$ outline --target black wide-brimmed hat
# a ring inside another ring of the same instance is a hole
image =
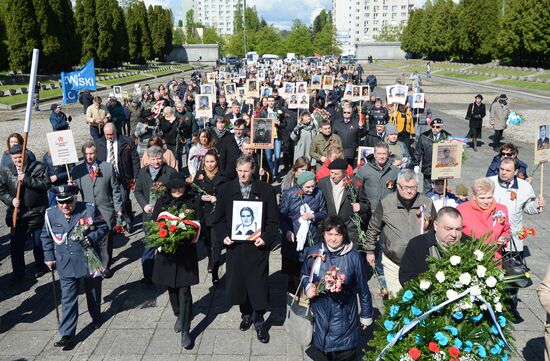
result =
[[[187,181],[184,175],[180,173],[176,173],[176,174],[172,176],[166,184],[166,187],[169,189],[176,188],[180,188],[188,186],[188,185]]]

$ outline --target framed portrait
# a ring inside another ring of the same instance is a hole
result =
[[[310,95],[308,94],[296,94],[298,99],[298,103],[297,108],[300,109],[305,109],[309,110],[309,105]]]
[[[214,72],[211,72],[207,73],[207,82],[210,83],[214,83],[216,80],[217,74]]]
[[[237,94],[236,88],[236,84],[225,84],[225,90],[226,96],[235,95]]]
[[[128,91],[123,91],[123,99],[130,99],[129,96],[129,95]]]
[[[311,77],[311,88],[314,89],[321,89],[322,85],[321,86],[322,76],[318,74],[316,74]]]
[[[231,239],[235,241],[254,241],[261,236],[263,213],[263,202],[259,201],[238,201],[233,201],[232,214]]]
[[[122,87],[120,86],[113,86],[113,95],[118,99],[122,99],[123,97]]]
[[[246,82],[246,87],[245,85],[246,92],[246,96],[249,97],[258,97],[259,95],[260,90],[258,84],[258,80],[256,79],[248,79]]]
[[[461,177],[462,158],[463,150],[463,143],[453,142],[451,143],[434,143],[432,150],[432,179],[456,179]]]
[[[534,161],[537,165],[542,162],[550,162],[550,138],[549,140],[550,125],[539,125],[536,133],[535,150],[535,157]]]
[[[274,149],[274,119],[266,118],[253,118],[251,122],[251,147],[258,149]]]
[[[306,94],[307,92],[307,82],[296,82],[295,93],[298,94]]]
[[[200,90],[201,94],[208,94],[213,95],[214,93],[214,88],[213,84],[207,83],[208,84],[204,84],[200,85]]]
[[[262,70],[257,73],[257,78],[258,80],[263,82],[264,80],[265,82],[266,74],[264,70]]]
[[[274,85],[279,86],[281,85],[282,77],[282,75],[280,74],[276,74],[274,78]]]
[[[343,99],[352,100],[353,94],[353,87],[355,87],[351,84],[346,84],[345,86]]]
[[[236,87],[237,96],[240,98],[244,98],[246,94],[245,88],[243,87]]]
[[[397,84],[393,85],[391,85],[386,87],[386,91],[387,103],[392,104],[403,104],[403,106],[406,102],[407,95],[408,91],[408,86]]]
[[[240,78],[246,78],[246,69],[242,68],[241,69],[240,67],[239,72],[238,74]]]
[[[370,154],[374,154],[374,147],[360,146],[359,145],[357,156],[358,164],[364,164],[367,162],[367,158]]]
[[[196,117],[209,118],[213,117],[212,116],[212,95],[210,94],[196,94],[195,96],[196,112]]]
[[[283,85],[282,89],[284,89],[284,94],[293,94],[295,89],[295,83],[291,82],[284,82]]]
[[[325,75],[323,78],[323,80],[322,89],[327,90],[333,90],[334,77]]]
[[[361,86],[353,86],[352,89],[352,101],[356,102],[362,100],[362,91]]]
[[[224,71],[220,71],[218,75],[218,80],[221,82],[225,82],[226,79],[228,79],[228,74]]]
[[[299,95],[290,93],[291,94],[287,94],[287,98],[288,108],[291,109],[298,109],[298,96]]]
[[[370,88],[367,84],[367,86],[362,86],[361,89],[361,100],[366,101],[368,101],[370,98]]]
[[[415,93],[411,96],[412,98],[412,102],[411,100],[412,108],[415,109],[420,109],[424,108],[424,93]]]
[[[261,87],[261,97],[267,97],[271,95],[272,95],[273,91],[274,90],[270,87]]]

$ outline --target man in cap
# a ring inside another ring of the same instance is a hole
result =
[[[59,326],[59,332],[62,337],[53,346],[68,349],[74,348],[78,314],[78,298],[80,282],[83,278],[88,308],[94,327],[98,329],[101,325],[101,277],[90,275],[88,269],[88,262],[85,253],[91,249],[99,254],[100,242],[107,234],[108,228],[94,205],[90,203],[77,202],[76,197],[78,190],[76,186],[69,185],[56,188],[56,197],[57,205],[47,209],[45,216],[45,223],[40,236],[44,250],[45,263],[50,270],[58,269],[61,289],[62,316]]]
[[[434,143],[439,143],[449,141],[451,134],[444,130],[443,129],[443,120],[439,118],[435,118],[432,122],[431,127],[432,129],[423,133],[420,137],[414,151],[412,166],[421,166],[421,171],[424,177],[423,183],[424,187],[423,191],[426,193],[432,190],[431,174],[432,172],[432,152]]]
[[[55,131],[65,130],[69,128],[69,124],[72,119],[71,115],[68,117],[63,113],[59,104],[53,103],[51,107],[52,112],[49,119],[54,132]]]
[[[12,282],[22,281],[25,276],[25,265],[24,254],[26,243],[29,238],[33,240],[33,251],[36,269],[35,276],[40,278],[47,270],[44,265],[44,256],[40,238],[40,234],[44,221],[44,213],[49,204],[47,192],[50,186],[50,181],[45,168],[40,162],[28,160],[23,165],[23,150],[21,145],[17,144],[10,148],[11,163],[0,170],[0,198],[7,207],[6,216],[6,224],[12,228],[10,234],[10,251],[13,274]],[[18,208],[17,224],[12,224],[14,209]],[[18,182],[21,182],[20,198],[16,198]]]
[[[378,119],[376,122],[375,128],[368,131],[364,139],[360,143],[361,146],[373,147],[378,143],[385,140],[386,134],[386,126],[387,122],[383,119]]]
[[[390,157],[393,165],[400,168],[407,168],[411,161],[411,157],[407,145],[403,142],[398,139],[398,134],[397,127],[393,124],[387,124],[386,127],[386,135],[385,142],[389,145]]]
[[[319,180],[318,186],[324,195],[327,207],[327,216],[332,216],[336,215],[345,220],[348,230],[349,236],[351,240],[357,240],[359,233],[352,219],[353,213],[360,213],[367,221],[371,213],[371,208],[369,200],[361,194],[362,190],[356,186],[354,182],[348,187],[344,184],[344,180],[349,163],[344,159],[335,159],[329,164],[330,176]],[[351,203],[351,195],[349,187],[354,187],[358,195],[356,203]]]
[[[376,98],[374,102],[374,106],[370,110],[366,109],[363,110],[363,114],[367,115],[370,130],[374,129],[375,125],[382,121],[386,123],[389,121],[389,113],[387,109],[382,106],[382,101],[380,98]]]

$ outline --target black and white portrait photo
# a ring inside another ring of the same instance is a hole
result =
[[[233,214],[231,234],[231,240],[247,240],[252,241],[261,236],[263,209],[263,203],[258,201],[233,201]]]
[[[273,119],[265,118],[254,118],[251,123],[252,145],[254,148],[269,149],[273,148],[274,139],[273,128]]]
[[[537,148],[538,150],[549,149],[550,147],[550,140],[548,136],[548,125],[542,125],[540,126],[539,127],[539,134],[537,142]]]

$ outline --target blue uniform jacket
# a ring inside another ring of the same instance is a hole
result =
[[[82,246],[77,242],[68,240],[67,235],[78,223],[79,219],[91,219],[96,229],[86,234],[92,241],[92,246],[95,250],[97,254],[100,254],[100,242],[107,234],[108,228],[95,206],[91,203],[77,202],[73,213],[68,223],[58,206],[54,206],[47,209],[45,217],[46,221],[41,234],[41,239],[44,251],[44,255],[45,261],[56,261],[56,267],[60,276],[64,278],[80,278],[88,275],[87,262]],[[58,240],[54,243],[54,237]]]
[[[490,177],[499,174],[499,170],[501,158],[499,153],[498,155],[495,155],[487,171],[486,176],[486,177]],[[519,159],[517,157],[516,160],[517,160],[519,165],[517,171],[517,175],[520,179],[524,179],[528,178],[527,171],[527,164]]]
[[[345,245],[343,249],[334,253],[329,251],[323,242],[307,249],[307,257],[302,268],[302,277],[309,277],[316,256],[323,250],[326,260],[321,263],[319,274],[313,277],[312,283],[317,283],[332,266],[338,267],[341,273],[346,275],[342,293],[327,293],[319,295],[311,299],[311,310],[314,315],[313,344],[323,352],[334,352],[355,349],[359,343],[359,333],[360,317],[364,319],[373,317],[372,300],[366,277],[365,261],[358,251],[354,249],[352,243]],[[357,300],[357,294],[361,305],[361,314],[358,313]],[[305,289],[308,283],[307,278],[303,283]]]

